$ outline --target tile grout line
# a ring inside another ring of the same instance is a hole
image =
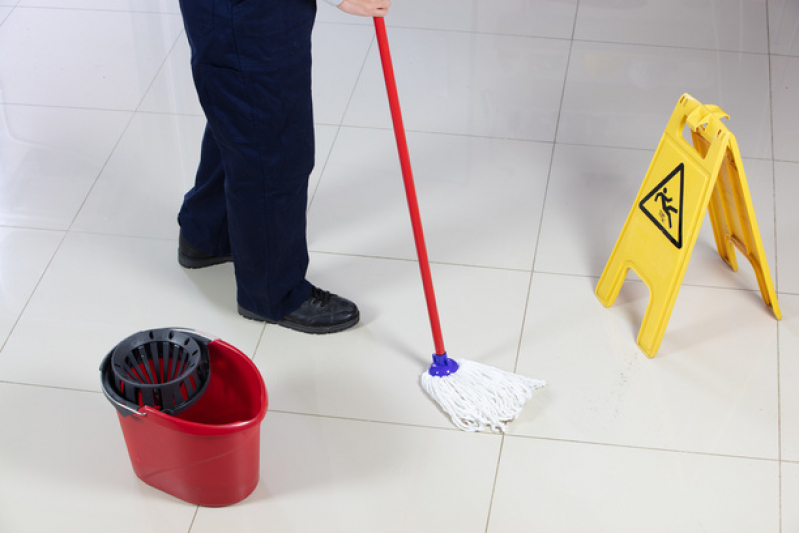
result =
[[[40,275],[23,306],[16,318],[6,337],[2,343],[0,343],[0,353],[2,353],[12,336],[29,305],[51,265],[62,246],[69,232],[65,230],[58,230],[59,233],[62,233],[61,238],[58,244],[46,264]],[[47,231],[54,231],[52,230],[44,230]]]
[[[502,434],[487,432],[474,432],[473,434],[487,437],[496,436],[502,438],[503,446],[506,438],[563,443],[585,446],[594,446],[662,453],[691,455],[772,463],[780,463],[780,458],[760,457],[756,456],[672,448],[583,440],[506,433]],[[270,413],[307,418],[313,418],[380,425],[384,426],[410,428],[424,430],[452,432],[461,434],[468,433],[453,427],[447,427],[388,421],[374,419],[358,418],[293,411],[281,409],[270,409]],[[799,464],[799,461],[786,461],[792,463]]]
[[[552,145],[549,165],[542,203],[535,248],[533,254],[533,261],[530,268],[530,279],[528,285],[527,296],[524,309],[522,315],[522,324],[516,351],[516,359],[514,363],[513,371],[517,371],[521,348],[524,336],[524,327],[529,307],[530,299],[536,264],[543,224],[555,155],[560,122],[568,79],[568,74],[571,62],[575,33],[580,5],[580,1],[578,0],[575,6],[574,19],[564,73],[563,82],[555,128],[553,135]]]
[[[125,110],[125,112],[130,113],[130,117],[119,135],[119,137],[108,155],[89,189],[83,199],[67,229],[67,235],[71,232],[76,220],[77,220],[104,172],[109,162],[118,148],[133,121],[140,112],[139,109],[146,98],[156,80],[163,69],[181,38],[184,34],[185,30],[181,30],[164,56],[164,58],[146,89],[142,91],[142,95],[135,109],[131,110]],[[165,113],[165,115],[172,116],[178,116],[173,113]]]
[[[524,335],[525,327],[535,273],[535,267],[540,241],[549,189],[557,144],[558,133],[569,72],[580,5],[580,0],[576,0],[571,38],[569,42],[569,48],[564,69],[563,84],[552,142],[549,165],[544,193],[541,204],[541,211],[533,259],[531,266],[524,309],[522,313],[521,328],[516,349],[516,356],[513,371],[517,371]],[[488,514],[486,521],[485,533],[489,533],[490,524],[499,476],[502,457],[506,440],[506,436],[503,432],[501,440],[489,502]]]
[[[306,213],[309,213],[315,199],[324,177],[324,173],[326,169],[331,157],[343,125],[344,119],[350,107],[363,72],[366,67],[369,56],[374,46],[376,36],[372,35],[357,76],[356,76],[348,99],[341,116],[336,124],[329,124],[337,128],[328,153],[320,173],[319,179],[310,198]],[[314,129],[318,125],[315,122]],[[321,125],[328,125],[326,124],[318,124]]]
[[[778,261],[779,253],[777,236],[778,232],[777,207],[777,189],[775,151],[774,106],[773,59],[771,52],[771,36],[769,2],[765,2],[766,41],[768,53],[768,86],[769,120],[771,131],[772,200],[773,212],[774,264],[772,268],[774,272],[775,298],[779,296],[779,278]],[[777,400],[777,438],[778,468],[777,488],[778,500],[777,504],[778,510],[778,531],[782,533],[783,529],[782,456],[782,422],[780,352],[780,326],[778,322],[775,327],[776,341],[776,350],[777,388],[776,392]]]
[[[142,93],[142,95],[134,110],[124,110],[131,114],[128,122],[122,130],[118,139],[110,151],[108,156],[98,172],[92,184],[74,215],[67,229],[67,233],[71,232],[73,226],[100,179],[108,164],[137,115],[142,104],[168,60],[181,38],[184,34],[185,30],[181,30],[166,53],[160,66],[156,71],[146,89]],[[164,113],[170,116],[175,115],[170,113]]]
[[[504,448],[506,436],[503,432],[501,437],[495,468],[494,478],[492,484],[491,494],[489,500],[488,510],[486,518],[485,533],[489,533],[489,529],[491,521],[491,518],[496,491]]]
[[[191,522],[188,529],[187,533],[191,533],[192,530],[196,521],[197,516],[199,512],[200,506],[201,505],[197,505],[193,514]]]
[[[100,179],[107,166],[129,129],[133,121],[137,115],[142,104],[175,48],[183,35],[185,30],[181,30],[166,53],[163,60],[146,89],[142,93],[142,95],[135,109],[123,111],[130,113],[130,117],[127,123],[121,132],[117,140],[97,174],[94,180],[66,230],[67,234],[71,233],[73,227],[77,219]],[[167,115],[172,116],[175,114],[165,113]]]
[[[5,339],[0,346],[0,353],[2,353],[34,296],[66,239],[69,235],[74,224],[105,169],[135,117],[136,111],[125,110],[124,112],[130,113],[130,117],[97,173],[91,186],[87,192],[69,224],[65,230],[57,230],[62,232],[61,240],[51,256],[18,316]],[[180,33],[165,57],[164,62],[165,62],[180,37]],[[147,89],[142,96],[143,101],[157,75],[157,72]],[[70,109],[74,108],[64,106],[64,108]],[[141,99],[137,107],[141,106]]]

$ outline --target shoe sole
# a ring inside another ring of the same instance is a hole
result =
[[[233,261],[232,260],[232,256],[212,257],[214,258],[201,259],[191,258],[179,252],[178,253],[178,261],[181,266],[188,269],[195,269],[208,267]]]
[[[311,334],[327,334],[339,332],[350,328],[356,325],[359,321],[360,316],[359,312],[348,321],[324,326],[309,326],[292,322],[287,320],[274,321],[260,316],[245,309],[240,306],[238,308],[239,314],[245,318],[256,321],[277,325],[300,332]]]

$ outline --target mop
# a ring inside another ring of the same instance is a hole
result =
[[[475,362],[449,358],[444,347],[440,324],[410,162],[384,20],[380,17],[374,17],[374,23],[399,155],[405,189],[434,342],[435,352],[432,365],[421,375],[421,386],[451,419],[455,426],[466,431],[478,431],[486,429],[496,432],[504,432],[507,424],[519,415],[523,407],[531,398],[534,390],[545,386],[545,382],[522,376]]]

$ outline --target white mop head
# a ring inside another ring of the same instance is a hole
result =
[[[456,426],[464,431],[479,431],[485,429],[490,429],[495,432],[505,432],[505,424],[515,419],[520,413],[524,405],[531,399],[533,391],[546,385],[546,382],[537,380],[478,363],[465,360],[457,360],[458,370],[448,375],[439,377],[426,372],[421,377],[421,385],[430,396],[449,415]]]

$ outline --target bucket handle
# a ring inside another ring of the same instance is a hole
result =
[[[129,416],[130,414],[134,414],[140,417],[146,416],[146,412],[142,412],[132,408],[120,402],[114,398],[109,395],[105,387],[102,387],[102,391],[105,396],[112,404],[122,416]]]

